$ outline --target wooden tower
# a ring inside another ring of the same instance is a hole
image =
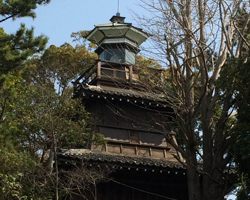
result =
[[[75,96],[81,99],[86,108],[92,115],[95,119],[95,131],[104,135],[105,141],[105,145],[95,145],[91,144],[87,149],[71,149],[62,153],[61,159],[68,160],[73,159],[80,160],[91,165],[104,166],[115,170],[111,175],[112,180],[108,182],[98,184],[96,190],[95,199],[102,200],[113,200],[117,199],[122,200],[150,200],[173,199],[183,200],[188,199],[187,192],[186,170],[175,158],[180,157],[171,145],[166,142],[165,135],[170,134],[175,141],[175,136],[171,131],[170,122],[173,115],[173,111],[166,102],[163,94],[155,92],[145,87],[145,76],[140,76],[140,68],[136,64],[136,55],[139,51],[139,46],[147,39],[148,35],[140,29],[135,27],[130,23],[124,23],[125,18],[118,15],[111,17],[110,23],[97,25],[85,38],[98,46],[96,52],[99,57],[95,64],[89,67],[75,82]],[[159,69],[145,68],[144,70],[152,71],[159,76],[159,81],[164,81],[164,69]]]

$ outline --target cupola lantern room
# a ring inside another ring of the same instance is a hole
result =
[[[139,51],[139,46],[148,38],[147,33],[143,32],[142,29],[135,27],[130,23],[124,23],[125,17],[121,17],[119,13],[118,13],[110,19],[110,23],[95,25],[95,27],[85,38],[99,47],[95,50],[100,59],[113,62],[132,64],[135,64],[135,56]]]

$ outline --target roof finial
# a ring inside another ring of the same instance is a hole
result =
[[[120,16],[119,7],[119,2],[121,1],[118,0],[118,4],[116,16]]]
[[[119,7],[120,0],[118,0],[118,5],[117,9],[118,7],[116,15],[115,15],[109,20],[113,23],[119,23],[124,24],[124,21],[125,17],[122,17],[120,16]]]

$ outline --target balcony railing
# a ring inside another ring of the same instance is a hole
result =
[[[121,79],[129,81],[135,81],[138,79],[138,75],[135,71],[134,67],[135,66],[124,63],[119,63],[102,60],[99,59],[91,66],[86,70],[84,72],[76,81],[76,84],[80,82],[89,84],[94,80],[98,78],[99,79],[103,78],[116,79]]]
[[[137,67],[137,66],[124,63],[111,62],[109,61],[98,59],[93,65],[86,69],[83,73],[75,82],[76,84],[81,83],[91,84],[94,80],[99,79],[115,79],[124,80],[128,82],[134,82],[139,81],[147,83],[151,82],[151,83],[159,81],[164,83],[165,77],[164,70],[162,69],[148,68],[150,67],[144,68],[146,67]]]

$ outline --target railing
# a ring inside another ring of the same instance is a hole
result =
[[[123,63],[119,63],[102,60],[98,59],[94,64],[84,71],[82,75],[75,81],[75,83],[79,83],[81,82],[89,84],[90,83],[95,79],[98,78],[107,78],[118,79],[122,79],[132,82],[130,81],[136,80],[136,74],[132,71],[134,71],[133,66],[128,64]]]
[[[124,70],[112,68],[101,67],[101,77],[106,77],[119,78],[129,80],[129,73]]]
[[[136,144],[122,143],[110,141],[106,140],[105,147],[104,147],[100,145],[92,145],[91,148],[92,151],[104,151],[109,153],[122,154],[136,156],[148,157],[157,158],[169,158],[174,157],[170,154],[175,153],[168,147],[163,147],[149,146]]]
[[[124,63],[120,63],[114,62],[98,59],[94,64],[84,71],[82,75],[75,81],[76,84],[81,83],[79,82],[90,84],[93,80],[103,78],[116,79],[125,80],[129,82],[138,81],[140,78],[142,82],[150,82],[146,80],[152,78],[153,82],[159,81],[164,82],[165,80],[164,70],[162,70],[151,68],[138,67]]]

